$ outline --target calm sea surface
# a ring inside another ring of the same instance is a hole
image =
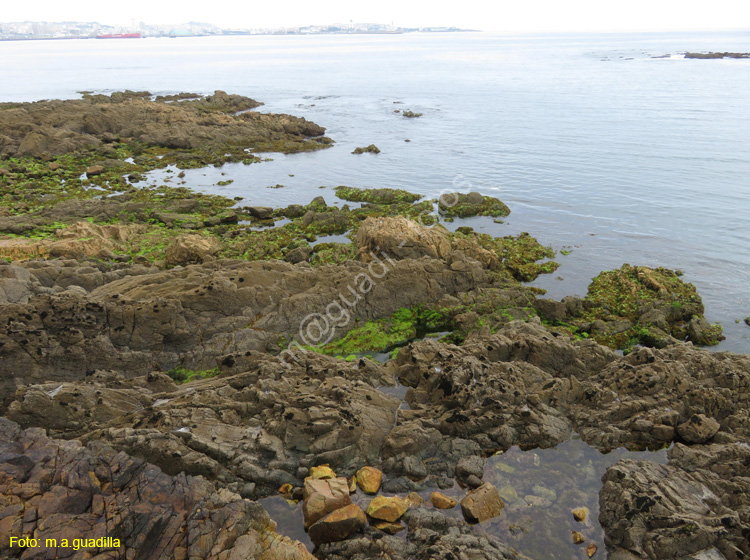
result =
[[[189,91],[204,93],[219,89],[250,96],[266,103],[260,110],[304,116],[326,127],[338,144],[317,154],[273,155],[273,161],[250,166],[233,165],[189,172],[188,185],[202,190],[246,198],[243,203],[285,205],[323,194],[331,205],[336,200],[332,192],[318,187],[339,185],[399,187],[433,196],[445,189],[475,190],[501,198],[513,211],[502,225],[483,218],[471,222],[478,230],[497,235],[529,231],[545,244],[572,252],[558,257],[561,268],[535,282],[553,297],[584,293],[592,276],[627,263],[680,268],[703,296],[709,320],[722,323],[728,339],[719,348],[750,353],[750,327],[734,322],[750,315],[750,60],[685,60],[679,53],[686,51],[750,51],[750,31],[744,33],[508,35],[479,33],[370,36],[251,37],[15,42],[0,43],[0,101],[77,98],[77,91],[148,90],[155,94]],[[378,155],[351,155],[352,148],[374,143],[383,151]],[[395,109],[423,112],[422,119],[405,119]],[[234,183],[220,188],[216,182],[229,179]],[[266,190],[279,183],[284,189]]]

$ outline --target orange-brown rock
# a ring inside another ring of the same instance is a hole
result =
[[[410,505],[406,500],[398,497],[392,497],[378,496],[371,501],[367,508],[367,514],[371,517],[375,519],[392,522],[396,521],[409,509]]]
[[[579,532],[573,530],[572,535],[573,543],[576,544],[580,544],[584,542],[585,540],[584,536]]]
[[[378,469],[369,466],[365,466],[356,473],[356,479],[359,486],[366,494],[375,494],[379,491],[382,480],[383,473]]]
[[[396,534],[406,528],[400,523],[393,523],[385,521],[381,521],[383,522],[378,522],[373,525],[375,528],[387,534],[392,535]]]
[[[309,468],[309,477],[315,479],[330,479],[338,477],[331,467],[327,464],[317,466]]]
[[[449,509],[453,508],[458,504],[457,500],[449,497],[442,493],[438,492],[432,492],[430,496],[430,500],[434,507],[441,509]]]
[[[303,512],[305,528],[309,527],[333,511],[351,504],[347,480],[342,477],[330,479],[317,479],[309,478],[305,479],[303,494]]]
[[[482,485],[468,493],[460,502],[463,514],[467,521],[472,522],[481,522],[499,515],[504,506],[504,504],[495,486],[485,481]]]
[[[316,545],[343,540],[353,533],[365,527],[367,523],[366,515],[359,506],[355,504],[351,504],[341,508],[337,509],[316,522],[308,530],[310,538]]]

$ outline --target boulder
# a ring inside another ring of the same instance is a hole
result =
[[[704,443],[710,440],[719,430],[720,426],[719,422],[703,414],[694,414],[685,422],[678,425],[677,432],[682,439],[691,443]]]
[[[487,482],[467,494],[460,502],[463,515],[468,522],[481,522],[499,515],[504,506],[504,504],[495,486]]]
[[[105,167],[101,165],[94,165],[89,167],[86,170],[86,174],[89,178],[90,177],[101,175],[105,171]]]
[[[272,217],[274,210],[272,207],[258,206],[245,207],[245,210],[253,217],[260,219],[268,219]]]
[[[355,504],[349,504],[330,513],[309,527],[308,533],[312,542],[316,545],[338,541],[345,539],[354,533],[364,528],[367,524],[367,519],[365,514],[359,506]]]
[[[390,258],[397,259],[411,258],[416,259],[426,256],[432,258],[444,258],[451,252],[451,244],[443,227],[425,227],[412,220],[401,217],[375,218],[370,217],[363,222],[358,231],[356,240],[361,260],[369,261],[372,254],[378,255],[382,254]]]
[[[304,483],[303,496],[303,512],[305,528],[309,528],[316,522],[335,510],[352,504],[346,478],[320,479],[307,478]]]
[[[373,499],[368,506],[366,511],[369,516],[375,519],[391,522],[396,522],[409,509],[410,505],[408,501],[398,497],[392,497],[378,496]]]
[[[365,466],[356,473],[356,478],[358,486],[367,494],[375,494],[379,491],[383,475],[382,471],[373,467]]]
[[[191,264],[196,263],[202,263],[209,257],[211,257],[221,250],[222,246],[221,242],[217,239],[196,234],[183,234],[174,239],[170,245],[165,249],[165,260],[167,264],[171,266]]]

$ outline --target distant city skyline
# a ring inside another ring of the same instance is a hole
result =
[[[143,22],[149,25],[170,24],[193,21],[209,23],[225,29],[274,28],[354,22],[392,24],[398,28],[451,26],[489,31],[530,32],[541,31],[644,31],[702,29],[735,29],[750,28],[750,2],[741,3],[736,0],[714,0],[710,5],[692,0],[632,0],[628,2],[614,3],[597,0],[538,0],[524,3],[504,0],[490,4],[484,0],[466,0],[457,4],[412,4],[401,1],[383,0],[376,3],[356,3],[340,0],[320,0],[316,2],[289,0],[247,8],[220,0],[212,2],[185,0],[177,6],[143,0],[131,0],[126,3],[106,3],[99,0],[71,0],[67,2],[40,0],[36,2],[14,2],[4,5],[0,19],[4,22],[31,21],[81,21],[126,27]]]

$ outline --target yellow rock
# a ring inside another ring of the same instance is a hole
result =
[[[349,492],[351,493],[355,493],[357,489],[357,485],[356,476],[352,476],[348,481],[349,488]]]
[[[595,543],[591,542],[588,546],[586,550],[586,551],[588,558],[592,558],[596,553],[598,549],[597,545]]]
[[[393,535],[401,531],[406,527],[400,523],[394,523],[383,521],[374,524],[373,526],[377,529],[388,534]]]
[[[412,506],[417,507],[422,505],[425,501],[422,496],[415,492],[411,492],[405,498],[408,503]]]
[[[393,522],[397,521],[410,507],[410,503],[400,497],[390,497],[378,496],[373,499],[368,506],[366,511],[369,516],[375,519]]]
[[[316,467],[311,467],[309,471],[309,477],[315,479],[328,479],[337,478],[336,473],[332,470],[328,464],[324,464]]]
[[[458,504],[457,500],[449,497],[442,493],[438,492],[432,492],[430,496],[430,501],[432,502],[433,506],[439,509],[449,509],[453,508]]]
[[[366,494],[376,494],[379,490],[382,480],[382,471],[373,467],[365,466],[356,473],[356,479],[359,486]]]
[[[292,484],[286,483],[281,486],[278,490],[279,493],[284,494],[288,494],[292,492],[293,488]]]
[[[577,522],[584,522],[587,518],[589,511],[587,507],[577,508],[572,510],[571,512],[574,518]]]
[[[579,532],[573,530],[572,535],[572,536],[574,544],[580,544],[584,542],[585,540],[584,536]]]

